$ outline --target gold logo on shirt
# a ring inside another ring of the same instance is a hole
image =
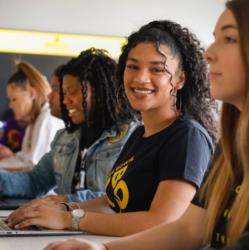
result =
[[[114,198],[120,210],[124,210],[127,206],[129,199],[129,190],[126,183],[125,182],[122,178],[125,173],[126,172],[130,162],[133,161],[134,157],[131,158],[122,164],[120,165],[114,170],[113,175],[111,175],[107,180],[106,185],[107,187],[110,183],[113,190]],[[115,207],[117,206],[108,198],[108,202],[110,206]]]

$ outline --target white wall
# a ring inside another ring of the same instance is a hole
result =
[[[149,21],[156,19],[170,19],[176,21],[189,28],[198,35],[204,45],[208,45],[212,40],[212,32],[217,18],[224,8],[224,4],[225,0],[0,0],[0,28],[21,29],[41,31],[101,35],[126,36],[139,27]]]

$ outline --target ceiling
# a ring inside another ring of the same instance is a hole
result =
[[[97,35],[126,36],[139,27],[149,21],[157,19],[171,19],[189,28],[198,35],[204,45],[209,44],[212,39],[212,32],[217,18],[224,8],[224,4],[225,0],[139,0],[44,0],[40,1],[36,0],[0,0],[0,28],[23,29],[27,30],[44,31]]]

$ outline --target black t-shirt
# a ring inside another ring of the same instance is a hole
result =
[[[228,221],[228,217],[232,206],[235,199],[240,190],[240,185],[235,185],[231,194],[225,207],[222,211],[220,216],[215,226],[210,245],[212,248],[219,249],[227,245],[226,229]],[[192,202],[194,204],[198,206],[203,208],[205,202],[199,200],[199,193],[197,193]],[[246,231],[249,232],[249,226],[247,226]]]
[[[190,182],[197,187],[200,187],[204,175],[209,163],[213,150],[212,140],[204,128],[199,123],[187,116],[182,116],[167,128],[151,136],[144,138],[144,127],[142,126],[136,129],[130,137],[124,147],[106,183],[106,191],[110,207],[117,212],[145,211],[149,209],[159,183],[164,180],[171,180],[175,179],[184,180]]]

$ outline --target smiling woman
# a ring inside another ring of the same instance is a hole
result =
[[[138,45],[130,51],[126,66],[124,73],[124,85],[127,96],[132,107],[136,110],[140,112],[144,119],[149,119],[153,120],[153,117],[163,117],[163,113],[167,113],[169,117],[175,118],[176,114],[176,109],[174,109],[175,95],[170,93],[179,90],[184,86],[185,80],[185,73],[181,70],[178,69],[178,58],[174,57],[168,47],[164,45],[160,45],[160,53],[156,52],[155,46],[151,43],[146,42],[138,44]],[[165,57],[168,60],[165,62]]]
[[[144,26],[130,36],[119,59],[117,74],[118,100],[117,106],[107,106],[107,110],[103,110],[103,105],[95,99],[92,109],[104,114],[114,109],[120,115],[119,109],[130,110],[130,106],[142,117],[143,125],[138,127],[129,138],[110,172],[106,181],[106,195],[89,201],[76,204],[70,204],[72,211],[58,211],[58,206],[44,204],[35,208],[22,208],[10,215],[8,220],[11,225],[21,228],[34,224],[49,228],[66,229],[72,228],[96,234],[119,236],[129,235],[149,228],[159,224],[172,222],[182,215],[200,186],[213,152],[213,142],[216,138],[211,107],[211,102],[206,70],[206,66],[198,40],[186,29],[171,21],[154,21]],[[76,76],[75,71],[65,71],[63,80],[66,110],[72,119],[76,120],[84,119],[91,124],[92,118],[87,112],[91,107],[87,101],[88,90],[93,89],[93,96],[102,96],[102,91],[97,94],[95,85],[89,86],[85,78],[80,78],[83,94],[84,117],[78,116],[78,106],[74,105],[73,101],[77,96],[76,91],[81,89],[76,79],[71,76]],[[99,87],[104,87],[104,77]],[[69,86],[74,86],[71,94]],[[79,207],[82,210],[79,217],[78,211]]]
[[[248,113],[249,101],[248,81],[249,77],[249,6],[249,0],[232,0],[227,2],[226,9],[220,17],[215,28],[215,40],[206,52],[205,56],[210,64],[211,78],[212,92],[215,97],[224,100],[221,121],[221,140],[215,156],[212,168],[203,187],[203,192],[199,193],[180,219],[172,223],[158,226],[139,234],[113,241],[103,245],[77,240],[69,240],[65,242],[52,243],[45,250],[51,250],[63,249],[100,250],[108,249],[117,250],[131,249],[142,250],[159,250],[168,249],[181,250],[204,249],[206,244],[210,244],[210,250],[235,250],[248,250],[249,215],[248,211],[249,191],[249,176],[248,172],[249,164],[248,152],[249,148],[249,117]]]
[[[63,101],[67,108],[69,117],[70,117],[75,124],[80,124],[84,122],[84,112],[82,104],[83,102],[83,98],[82,93],[83,91],[82,86],[77,77],[67,74],[63,77],[63,89],[64,101]],[[87,98],[86,102],[88,103],[88,108],[87,112],[91,112],[92,100],[92,89],[90,85],[88,83],[87,94]]]

